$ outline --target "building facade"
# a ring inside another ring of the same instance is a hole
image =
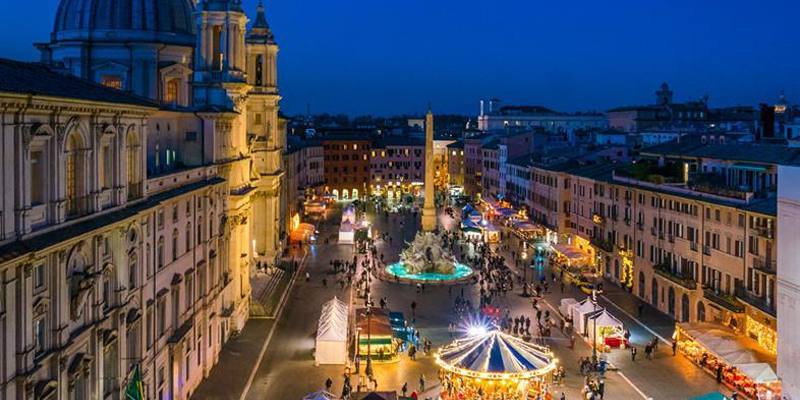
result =
[[[0,60],[1,73],[7,78],[0,86],[2,155],[6,191],[0,204],[0,359],[0,397],[17,399],[56,398],[63,399],[120,398],[138,369],[147,399],[187,399],[215,364],[222,344],[247,321],[250,310],[250,281],[258,261],[272,263],[282,254],[283,157],[285,138],[279,119],[276,68],[277,45],[267,24],[262,5],[249,32],[240,2],[229,0],[171,0],[156,3],[138,0],[111,12],[109,2],[91,1],[90,5],[64,0],[60,1],[51,42],[40,46],[43,64],[30,64]]]
[[[323,140],[325,187],[324,192],[336,199],[356,199],[369,194],[370,176],[370,162],[371,140],[367,135],[328,135]]]

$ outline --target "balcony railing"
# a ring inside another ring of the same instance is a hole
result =
[[[747,291],[745,287],[739,282],[736,286],[736,297],[742,301],[774,317],[778,316],[775,302],[765,297],[755,295],[754,293]]]
[[[690,244],[690,249],[695,252],[698,251],[698,243],[693,241],[691,241]]]
[[[775,260],[768,260],[761,258],[753,258],[753,268],[765,273],[770,274],[776,274],[777,270],[777,265]]]
[[[750,230],[756,235],[760,237],[768,239],[772,239],[774,238],[773,229],[770,228],[765,226],[755,226]]]
[[[693,290],[697,289],[697,282],[693,279],[689,277],[685,277],[677,273],[672,271],[669,265],[665,264],[658,264],[653,267],[655,273],[671,281],[688,289]]]
[[[718,293],[712,288],[704,288],[704,297],[709,300],[735,313],[740,313],[744,312],[744,307],[735,296],[730,295],[722,293]]]
[[[590,243],[596,247],[597,247],[606,252],[613,252],[614,250],[614,244],[609,241],[604,240],[600,238],[592,238],[590,242],[592,242]]]

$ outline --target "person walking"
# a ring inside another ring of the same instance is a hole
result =
[[[403,397],[406,397],[407,392],[408,388],[408,384],[406,381],[403,385],[401,390],[402,392]]]
[[[331,378],[329,377],[328,377],[325,382],[325,385],[326,391],[330,392],[331,388],[332,388],[333,382]]]
[[[414,301],[413,300],[411,304],[412,318],[415,318],[415,312],[417,305],[418,304]]]
[[[673,356],[676,356],[677,352],[677,341],[673,339],[672,342],[672,352]]]
[[[636,360],[636,356],[638,351],[636,347],[635,346],[631,346],[630,353],[631,351],[631,358],[632,362],[635,362]]]
[[[420,375],[419,381],[420,393],[424,393],[425,391],[425,378],[423,373],[422,375]]]

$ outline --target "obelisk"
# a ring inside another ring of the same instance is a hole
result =
[[[425,164],[424,197],[424,207],[422,213],[422,231],[429,232],[436,230],[437,220],[434,196],[435,196],[434,185],[434,119],[432,111],[429,109],[426,118],[425,129],[426,127],[425,140]]]

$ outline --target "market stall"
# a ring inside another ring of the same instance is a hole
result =
[[[561,299],[560,304],[558,309],[562,316],[566,317],[571,318],[571,307],[576,304],[578,303],[576,299],[572,298],[563,298],[565,299]]]
[[[321,314],[318,322],[318,326],[315,344],[315,364],[345,364],[347,357],[348,315],[349,311],[347,305],[335,297],[323,305]]]
[[[570,266],[579,266],[584,263],[587,263],[590,256],[577,247],[567,244],[560,243],[552,245],[553,250],[560,256],[558,261]]]
[[[587,319],[590,314],[595,313],[603,309],[602,307],[592,302],[590,298],[588,298],[572,306],[571,315],[575,332],[584,335],[586,334],[585,327],[586,327]]]
[[[681,323],[676,326],[675,337],[679,351],[705,371],[721,380],[723,384],[736,391],[748,399],[779,399],[781,390],[779,381],[772,379],[773,373],[771,365],[761,362],[752,362],[760,358],[748,346],[745,339],[721,326],[709,323]]]
[[[339,241],[338,239],[339,244],[353,244],[355,236],[355,230],[353,225],[350,221],[346,220],[340,225],[339,234]]]
[[[309,394],[302,399],[304,400],[335,400],[339,397],[329,392],[325,391],[320,391]]]
[[[587,319],[585,334],[590,337],[596,333],[593,343],[597,343],[605,349],[612,348],[626,348],[628,344],[624,337],[624,324],[605,309],[602,310],[591,314]]]
[[[391,360],[396,359],[398,349],[400,342],[395,338],[388,312],[382,309],[372,308],[369,316],[364,308],[356,311],[356,339],[358,344],[357,355],[364,358],[368,355],[374,360],[380,359],[385,360]]]
[[[547,399],[553,398],[548,392],[548,384],[558,361],[547,348],[535,345],[493,329],[483,333],[468,336],[457,340],[439,350],[435,356],[437,363],[441,369],[441,384],[440,398],[444,400],[459,399],[474,399],[479,397],[485,400],[519,400],[540,397]]]
[[[314,225],[307,223],[301,223],[290,232],[290,242],[303,243],[313,242],[316,238],[316,229]]]
[[[500,240],[500,230],[493,225],[490,224],[483,228],[484,239],[486,243],[498,243]]]

